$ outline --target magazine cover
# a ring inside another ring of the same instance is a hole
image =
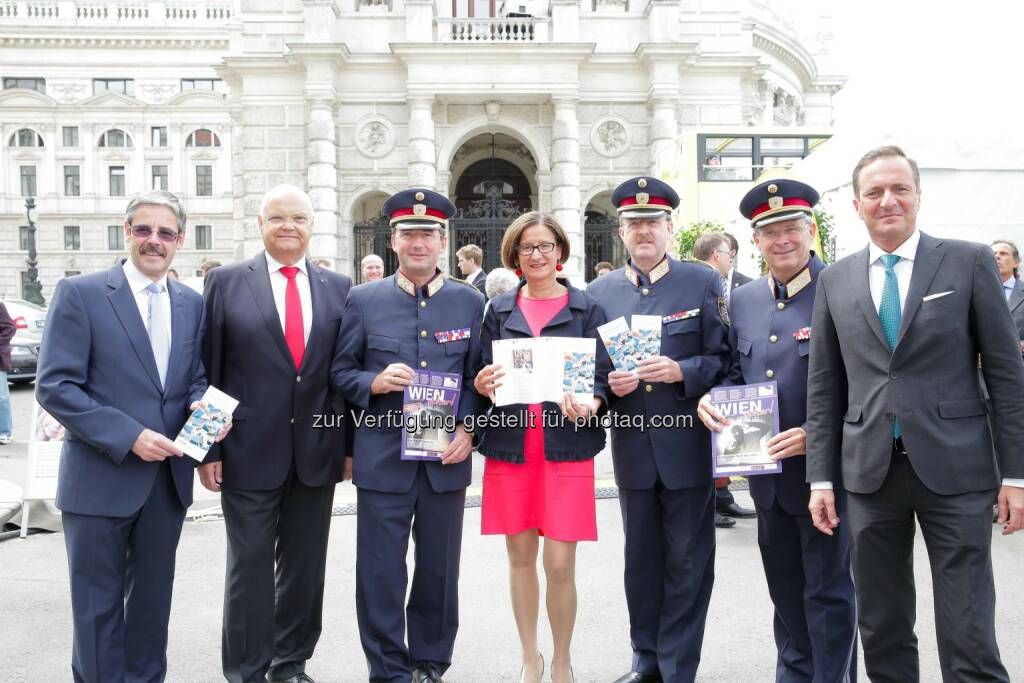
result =
[[[199,461],[203,460],[221,430],[238,405],[239,401],[210,385],[200,401],[205,404],[194,410],[175,440],[175,444],[191,457]]]
[[[620,317],[598,327],[598,332],[606,348],[615,370],[629,372],[635,371],[637,364],[635,338],[624,317]]]
[[[768,455],[767,441],[779,433],[777,383],[773,381],[757,384],[715,387],[711,391],[711,404],[732,423],[721,432],[712,432],[712,458],[713,476],[752,475],[778,473],[782,471],[782,461],[773,461]]]
[[[631,319],[632,330],[636,341],[637,362],[661,355],[661,342],[662,320],[661,316],[641,315],[633,315]]]
[[[590,402],[593,398],[596,370],[596,340],[578,340],[585,343],[573,345],[579,347],[585,347],[587,341],[592,342],[588,348],[572,348],[564,352],[563,377],[563,392],[575,395],[578,401]]]
[[[457,374],[422,371],[415,371],[413,383],[405,388],[403,403],[403,418],[404,426],[401,453],[401,460],[427,460],[440,461],[441,455],[448,447],[456,422],[462,377]]]

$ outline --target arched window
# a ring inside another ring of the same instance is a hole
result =
[[[44,143],[42,137],[34,130],[28,128],[24,128],[15,132],[10,139],[9,144],[10,147],[43,147]]]
[[[99,147],[128,147],[132,146],[132,142],[130,136],[124,131],[120,129],[109,129],[100,136],[98,144]]]
[[[208,129],[203,128],[195,131],[189,135],[186,141],[186,147],[220,147],[221,143],[218,136]]]

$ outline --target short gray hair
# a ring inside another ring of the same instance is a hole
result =
[[[311,198],[307,192],[301,188],[297,186],[289,184],[281,184],[272,188],[265,193],[262,199],[260,209],[260,216],[265,217],[269,202],[283,195],[292,194],[303,199],[309,210],[309,218],[311,222],[314,218],[314,209]]]
[[[485,291],[488,299],[493,299],[501,294],[514,289],[518,287],[519,279],[513,271],[503,268],[494,268],[487,274],[485,284]]]
[[[185,232],[187,221],[187,214],[179,198],[175,195],[169,192],[161,190],[153,190],[138,194],[130,201],[126,209],[124,220],[131,227],[136,212],[140,207],[150,205],[164,206],[170,209],[174,213],[179,232]]]

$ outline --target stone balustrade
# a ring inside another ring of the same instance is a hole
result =
[[[437,37],[439,41],[447,42],[466,43],[478,42],[485,43],[507,43],[547,42],[547,20],[530,17],[521,18],[454,18],[437,20],[438,33]]]
[[[169,2],[153,1],[109,2],[89,0],[0,0],[0,26],[44,24],[54,26],[94,26],[98,24],[152,26],[202,25],[206,24],[219,25],[232,18],[232,6],[229,0],[210,2]]]

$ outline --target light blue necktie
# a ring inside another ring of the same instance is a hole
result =
[[[881,325],[891,351],[895,347],[901,320],[901,312],[898,280],[894,270],[895,265],[901,257],[890,254],[879,256],[885,267],[885,276],[879,311],[879,317]],[[902,435],[898,423],[895,419],[893,425],[893,438],[898,438]]]
[[[165,288],[162,284],[152,283],[146,288],[149,293],[147,329],[149,335],[152,349],[162,388],[165,384],[171,342],[168,306],[168,302],[163,295]]]

